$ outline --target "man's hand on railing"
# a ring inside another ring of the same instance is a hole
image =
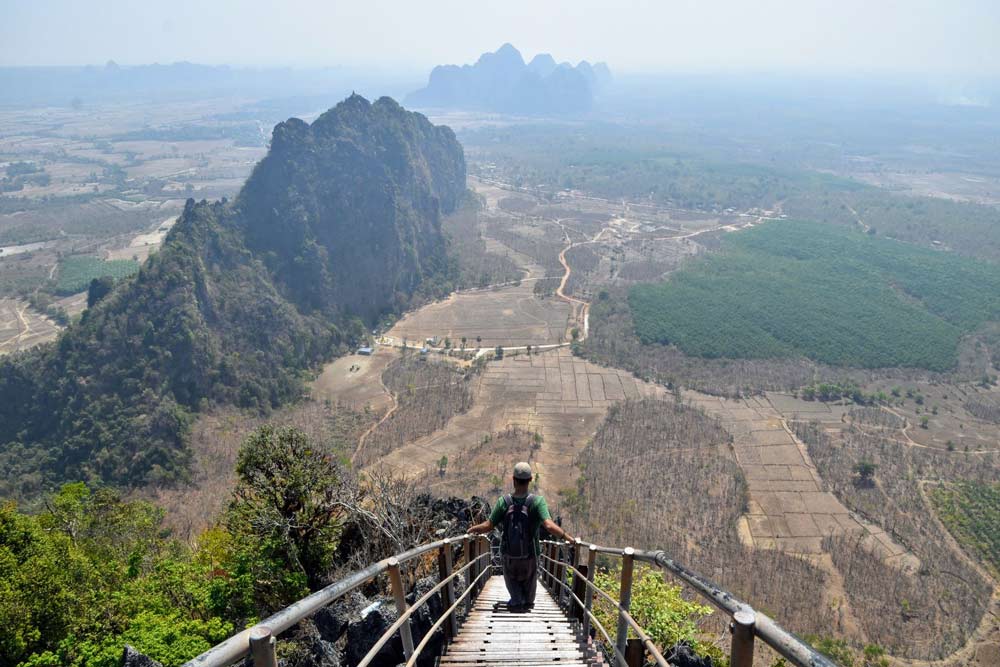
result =
[[[487,534],[494,528],[493,523],[488,519],[485,521],[480,523],[473,526],[468,529],[468,532],[475,535]]]
[[[543,522],[543,526],[547,532],[551,535],[557,536],[566,541],[572,542],[573,538],[563,529],[551,519],[547,519]]]

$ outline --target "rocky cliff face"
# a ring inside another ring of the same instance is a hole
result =
[[[504,44],[495,53],[484,53],[474,65],[448,65],[435,67],[431,73],[427,87],[410,94],[406,100],[408,104],[421,107],[476,109],[521,114],[570,114],[590,110],[596,93],[610,82],[612,74],[605,63],[593,65],[583,60],[575,67],[569,63],[558,64],[550,54],[538,54],[527,65],[518,50],[509,44]]]
[[[447,292],[452,274],[440,228],[440,216],[454,209],[466,186],[463,152],[450,129],[436,126],[385,97],[373,104],[354,95],[309,125],[295,118],[276,126],[271,151],[257,166],[235,202],[189,203],[162,247],[133,278],[117,286],[54,343],[27,354],[0,360],[0,468],[10,472],[0,483],[0,496],[29,497],[61,481],[72,480],[134,485],[183,479],[187,463],[187,431],[193,413],[214,402],[268,410],[300,395],[302,372],[350,345],[374,319],[387,312],[400,311],[416,296]]]
[[[373,318],[389,307],[401,309],[423,281],[445,275],[448,262],[440,226],[440,214],[453,211],[465,188],[465,164],[462,149],[449,128],[434,126],[421,115],[408,113],[388,97],[371,104],[356,94],[308,125],[294,118],[275,127],[270,152],[254,170],[239,197],[235,212],[245,232],[248,247],[263,259],[284,291],[300,308]]]

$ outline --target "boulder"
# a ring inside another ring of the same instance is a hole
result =
[[[352,616],[368,605],[368,601],[361,593],[354,591],[317,612],[312,618],[320,637],[324,642],[337,642],[346,631],[351,621]]]
[[[669,663],[675,667],[713,667],[713,663],[710,657],[697,655],[690,644],[687,642],[679,642],[673,646],[670,650],[664,652],[664,656]]]
[[[142,654],[131,646],[126,644],[124,649],[121,663],[122,667],[163,667],[162,664]]]
[[[347,628],[347,639],[344,657],[345,667],[356,667],[375,643],[386,631],[398,617],[393,601],[388,598],[380,598],[354,616]],[[372,667],[394,667],[404,661],[402,642],[398,631],[392,638],[377,654],[371,664]]]

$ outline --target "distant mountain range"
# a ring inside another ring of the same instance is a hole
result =
[[[611,81],[612,75],[607,65],[602,62],[592,65],[585,60],[574,66],[567,62],[559,63],[549,54],[538,54],[527,64],[516,47],[506,43],[495,52],[482,54],[474,65],[444,65],[433,68],[426,87],[410,94],[405,100],[407,105],[426,108],[474,109],[519,114],[561,114],[582,112],[590,109],[597,93]]]

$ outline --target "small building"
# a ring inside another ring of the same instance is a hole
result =
[[[373,347],[362,347],[357,350],[357,354],[364,356],[371,356],[373,353]]]

